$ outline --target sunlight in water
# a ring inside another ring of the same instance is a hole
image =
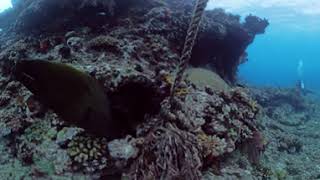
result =
[[[0,0],[0,12],[4,11],[4,10],[9,8],[12,7],[11,0]]]

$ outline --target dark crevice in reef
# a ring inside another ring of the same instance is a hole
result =
[[[153,82],[142,76],[138,77],[132,77],[121,82],[115,91],[109,94],[111,102],[112,116],[117,125],[115,125],[119,132],[118,136],[122,136],[128,134],[135,136],[136,133],[135,130],[138,125],[143,123],[146,115],[154,115],[160,112],[160,105],[161,101],[165,98],[160,92]]]

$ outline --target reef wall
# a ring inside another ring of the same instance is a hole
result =
[[[192,12],[194,1],[183,1],[178,0],[170,1],[159,1],[155,0],[149,1],[138,0],[140,1],[122,0],[116,2],[112,0],[106,1],[101,1],[97,0],[91,1],[67,1],[63,2],[43,0],[29,1],[17,1],[13,2],[13,9],[6,11],[0,18],[4,19],[0,25],[0,27],[8,27],[9,24],[13,30],[21,33],[40,32],[61,32],[81,26],[85,26],[92,27],[92,30],[102,30],[99,26],[107,24],[110,28],[120,25],[124,19],[130,20],[133,24],[139,24],[146,32],[160,34],[164,37],[180,52],[186,33]],[[252,43],[256,35],[263,33],[269,22],[265,19],[261,19],[252,15],[247,16],[242,24],[239,16],[230,14],[221,9],[206,11],[202,24],[197,42],[194,48],[191,61],[191,65],[199,67],[208,67],[215,71],[228,82],[233,83],[236,81],[236,75],[238,66],[247,60],[246,48]]]

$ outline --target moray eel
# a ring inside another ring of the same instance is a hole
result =
[[[117,133],[111,116],[109,99],[105,93],[103,87],[98,82],[98,81],[89,75],[70,66],[65,64],[36,60],[26,60],[17,62],[15,70],[16,79],[29,89],[37,98],[39,102],[50,108],[64,120],[80,127],[96,135],[112,138]]]

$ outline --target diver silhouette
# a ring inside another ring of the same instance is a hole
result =
[[[305,88],[305,84],[303,80],[303,70],[304,64],[303,60],[299,60],[299,62],[297,68],[298,80],[296,84],[295,89],[297,92],[297,94],[301,96],[302,95],[304,96],[308,94],[313,94],[314,92],[310,90]]]
[[[306,95],[304,82],[303,81],[302,79],[299,79],[296,84],[296,88],[295,88],[297,92],[300,96],[302,95]]]

